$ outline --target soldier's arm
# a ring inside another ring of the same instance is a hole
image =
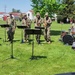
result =
[[[14,24],[16,28],[17,25],[16,20],[14,18]]]
[[[36,19],[34,19],[34,23],[36,23]]]
[[[24,25],[24,19],[22,19],[22,25]]]

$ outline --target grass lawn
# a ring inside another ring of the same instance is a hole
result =
[[[3,38],[1,39],[0,40],[0,44],[3,44],[0,47],[0,75],[53,75],[61,73],[72,72],[74,72],[75,70],[75,51],[71,49],[71,46],[63,45],[64,44],[58,41],[58,40],[60,37],[60,32],[62,27],[62,30],[68,30],[71,26],[68,24],[64,24],[62,25],[55,22],[53,22],[51,28],[51,38],[53,42],[50,44],[44,43],[44,41],[42,41],[40,45],[39,46],[36,42],[36,39],[35,42],[34,55],[36,56],[40,56],[40,58],[33,60],[30,59],[32,51],[32,44],[25,43],[21,44],[20,41],[18,41],[14,42],[14,57],[16,57],[16,59],[10,59],[7,58],[10,58],[11,50],[11,44],[8,42],[3,42],[4,36],[4,29],[0,27],[0,38]],[[14,40],[20,40],[21,38],[21,30],[17,28],[15,34],[15,36]],[[41,37],[41,40],[45,40],[44,39],[43,34]],[[0,24],[4,23],[1,20],[0,19]],[[8,60],[7,60],[5,59],[9,59]]]

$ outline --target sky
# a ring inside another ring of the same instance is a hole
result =
[[[13,8],[21,11],[22,12],[26,12],[32,9],[31,4],[32,4],[30,0],[0,0],[0,12],[6,12],[4,11],[9,12],[11,12]]]

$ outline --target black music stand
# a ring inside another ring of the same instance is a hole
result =
[[[25,29],[26,34],[32,34],[33,36],[32,49],[32,54],[31,59],[32,59],[36,58],[34,56],[34,35],[37,34],[41,35],[41,30],[39,29]]]
[[[13,39],[10,41],[11,45],[11,54],[10,58],[14,59],[13,50]]]
[[[37,29],[44,29],[44,27],[34,27]]]
[[[27,28],[27,26],[16,26],[20,29],[22,29],[21,34],[21,43],[24,43],[23,38],[23,29]]]
[[[17,59],[15,58],[13,52],[14,54],[13,49],[13,44],[14,46],[13,41],[13,34],[11,37],[11,40],[9,41],[11,45],[11,49],[10,58],[9,58],[6,60],[11,59]]]
[[[6,27],[11,27],[7,24],[2,24],[4,25],[0,25],[2,28],[5,28],[4,35],[5,35],[4,40],[5,43],[6,41]]]

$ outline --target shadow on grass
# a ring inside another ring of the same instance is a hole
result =
[[[0,39],[2,39],[1,37]]]
[[[13,40],[13,42],[17,42],[21,40]]]
[[[1,44],[0,44],[1,47],[3,45]]]
[[[46,44],[48,43],[44,40],[40,40],[40,44]],[[52,43],[55,41],[53,40],[49,41]]]
[[[33,56],[29,59],[34,60],[36,60],[44,58],[47,58],[47,56]]]
[[[55,35],[54,36],[62,34],[61,33],[61,31],[57,30],[51,30],[51,35]]]

